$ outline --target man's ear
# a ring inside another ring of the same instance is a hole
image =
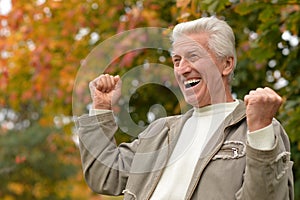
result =
[[[228,76],[234,69],[234,58],[232,57],[227,57],[224,61],[224,67],[222,73],[223,76]]]

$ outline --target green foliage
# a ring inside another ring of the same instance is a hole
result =
[[[68,159],[62,159],[62,157],[67,158],[69,153],[67,153],[65,147],[57,145],[57,143],[63,139],[58,139],[59,135],[54,133],[56,130],[52,128],[46,128],[34,123],[28,129],[21,131],[9,131],[4,134],[0,135],[0,173],[1,177],[0,188],[0,199],[10,199],[8,198],[21,199],[71,199],[71,190],[62,192],[60,190],[61,184],[76,175],[79,167],[74,165],[75,164]],[[59,140],[55,144],[51,144],[56,140],[55,137]]]

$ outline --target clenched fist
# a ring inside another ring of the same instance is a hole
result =
[[[113,105],[117,102],[120,97],[121,93],[121,80],[119,76],[114,76],[107,74],[103,74],[98,77],[89,83],[89,86],[92,99],[93,103],[92,105],[94,109],[106,109],[111,110]]]
[[[250,132],[263,128],[271,124],[272,120],[282,103],[282,99],[276,92],[271,89],[267,87],[265,88],[258,88],[255,90],[250,91],[249,94],[244,97],[244,101],[246,105],[246,112],[248,128]]]

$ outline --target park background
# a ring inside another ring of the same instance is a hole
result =
[[[300,200],[300,61],[299,42],[300,20],[300,3],[296,0],[263,0],[259,1],[237,0],[123,0],[0,0],[0,199],[7,200],[57,199],[62,200],[122,199],[118,197],[99,196],[89,189],[83,179],[75,129],[73,121],[72,98],[75,92],[77,97],[81,95],[83,104],[89,105],[88,91],[74,91],[76,76],[84,60],[95,47],[116,34],[128,30],[144,27],[172,28],[176,23],[207,16],[215,15],[227,21],[232,27],[236,35],[238,60],[232,91],[239,99],[252,89],[266,85],[276,90],[285,100],[277,116],[290,137],[295,183],[295,199]],[[151,113],[153,117],[149,121],[149,110],[152,105],[160,104],[165,108],[167,115],[178,114],[181,110],[179,103],[167,87],[155,84],[149,84],[135,90],[130,99],[131,116],[140,126],[145,126],[151,121],[160,117],[159,113]],[[142,49],[129,52],[112,61],[109,72],[113,74],[123,74],[136,66],[150,62],[173,66],[167,53],[158,49]],[[132,136],[119,131],[116,136],[118,142],[131,140]],[[175,83],[170,83],[168,87],[176,87]],[[122,48],[116,44],[115,49]]]

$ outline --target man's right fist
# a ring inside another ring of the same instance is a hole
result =
[[[107,74],[103,74],[98,77],[89,83],[89,86],[92,99],[93,103],[92,105],[93,109],[106,109],[111,110],[113,105],[119,100],[121,93],[121,80],[119,76],[114,76]]]

